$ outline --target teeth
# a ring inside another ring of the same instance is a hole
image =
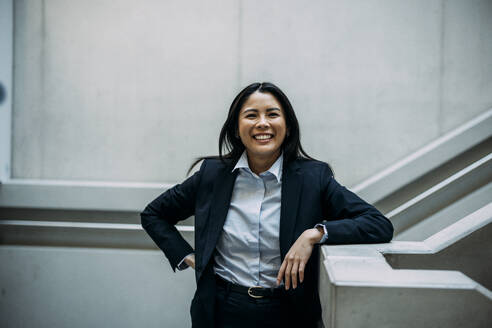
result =
[[[263,140],[272,138],[272,135],[258,135],[253,137],[255,137],[255,139],[258,139]]]

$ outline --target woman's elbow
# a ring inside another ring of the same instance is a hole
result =
[[[394,232],[394,228],[390,220],[385,217],[384,218],[384,224],[382,225],[381,238],[381,242],[386,243],[390,242],[392,240]]]
[[[369,243],[387,243],[391,241],[393,237],[394,228],[390,220],[385,217],[385,216],[381,214],[374,217],[372,223],[373,223],[370,235],[371,237]]]
[[[152,212],[148,205],[140,214],[141,222],[141,224],[144,230],[146,230],[146,226],[147,228],[150,224],[152,216]]]

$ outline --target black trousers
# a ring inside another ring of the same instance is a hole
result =
[[[267,297],[255,299],[245,294],[239,293],[222,286],[217,286],[215,302],[215,328],[249,328],[253,327],[260,328],[287,328],[291,327],[300,328],[315,328],[320,327],[316,321],[306,322],[305,319],[301,322],[290,316],[289,303],[286,297],[276,297],[278,298]]]

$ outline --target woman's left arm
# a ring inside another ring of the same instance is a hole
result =
[[[350,191],[336,181],[333,176],[328,166],[326,165],[321,175],[323,203],[323,210],[324,220],[320,223],[324,225],[328,233],[328,237],[324,244],[349,244],[372,243],[383,243],[388,242],[392,239],[393,233],[393,225],[384,215],[373,206],[363,200],[354,193]]]
[[[324,163],[321,174],[321,187],[323,203],[323,212],[325,220],[320,223],[327,229],[328,237],[323,244],[344,244],[377,243],[389,242],[393,235],[393,225],[386,217],[373,206],[369,204],[337,182],[334,178],[329,166]],[[284,279],[285,288],[289,290],[291,283],[293,288],[297,288],[297,281],[303,282],[305,266],[311,255],[314,245],[321,240],[323,233],[320,229],[306,229],[291,247],[285,257],[277,277],[277,286]]]

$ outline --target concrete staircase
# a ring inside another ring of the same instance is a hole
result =
[[[423,241],[415,242],[394,241],[388,244],[329,246],[322,246],[319,286],[323,311],[323,321],[326,328],[361,327],[489,327],[492,320],[492,233],[492,202]]]

